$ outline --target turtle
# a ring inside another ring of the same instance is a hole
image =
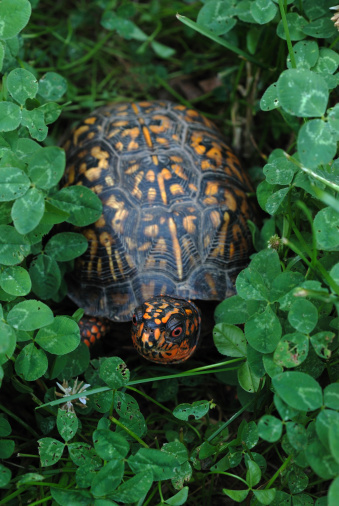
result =
[[[65,185],[84,185],[97,194],[103,203],[103,213],[96,223],[81,229],[89,244],[87,251],[76,260],[74,270],[68,280],[68,295],[86,314],[115,322],[132,321],[132,340],[139,353],[151,361],[165,363],[180,363],[190,357],[196,348],[200,332],[201,315],[194,300],[210,300],[219,301],[234,294],[236,276],[248,263],[253,248],[248,220],[255,220],[256,208],[248,195],[254,190],[240,163],[213,122],[193,108],[163,100],[136,102],[116,102],[97,109],[73,129],[65,144],[66,156]],[[83,328],[87,345],[103,334],[105,326],[90,317],[90,327]]]

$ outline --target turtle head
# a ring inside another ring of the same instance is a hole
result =
[[[149,299],[135,309],[132,319],[132,338],[134,346],[141,355],[148,360],[158,363],[169,364],[173,364],[183,362],[189,358],[194,352],[197,346],[199,340],[201,319],[199,309],[192,302],[179,297],[163,295],[158,295]]]

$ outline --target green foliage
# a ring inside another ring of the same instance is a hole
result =
[[[2,75],[0,102],[0,380],[0,484],[3,504],[47,502],[62,504],[215,504],[223,493],[233,502],[274,505],[291,504],[336,506],[339,489],[339,370],[338,366],[339,248],[339,163],[335,157],[339,138],[339,107],[335,100],[339,74],[338,33],[329,15],[330,0],[209,0],[202,2],[140,2],[92,0],[86,4],[45,0],[1,0],[0,5],[0,68]],[[199,108],[233,138],[235,147],[251,164],[257,199],[264,214],[262,223],[250,223],[256,252],[236,280],[237,294],[220,303],[215,311],[214,346],[195,368],[168,369],[138,365],[125,341],[118,354],[128,348],[126,356],[91,358],[78,333],[79,312],[64,317],[62,300],[67,292],[64,276],[87,247],[85,236],[68,230],[64,223],[83,228],[100,218],[101,204],[92,191],[78,186],[61,187],[66,158],[60,142],[71,122],[97,106],[119,99],[150,99],[162,96]]]

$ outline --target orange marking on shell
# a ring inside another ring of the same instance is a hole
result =
[[[185,229],[188,233],[192,234],[195,232],[196,228],[194,221],[195,220],[198,218],[195,216],[185,216],[183,220],[183,225]]]
[[[96,341],[96,338],[93,334],[90,338],[90,341],[93,345]]]
[[[143,126],[142,129],[145,140],[148,147],[152,147],[153,145],[151,137],[149,130],[146,126]]]
[[[222,154],[219,146],[217,143],[213,142],[212,145],[213,147],[205,154],[210,158],[211,158],[215,161],[217,166],[220,166],[222,163]]]
[[[91,150],[90,152],[93,157],[100,160],[103,159],[107,159],[109,158],[109,154],[108,152],[101,149],[100,146],[94,146]]]
[[[166,138],[158,137],[157,136],[156,141],[157,143],[163,145],[168,145],[169,143],[167,139]]]
[[[133,110],[137,116],[139,114],[139,110],[136,104],[134,103],[131,104]],[[142,103],[139,104],[142,105]]]
[[[177,234],[177,229],[174,221],[172,217],[171,216],[168,220],[169,230],[171,235],[174,255],[176,261],[177,271],[179,279],[182,279],[183,273],[183,269],[180,245]]]
[[[168,180],[171,179],[172,175],[170,170],[166,168],[163,168],[161,172],[164,179],[164,180]]]
[[[214,167],[209,160],[205,159],[201,161],[201,168],[203,171],[211,169],[214,169]]]
[[[136,141],[132,140],[131,140],[128,145],[127,148],[128,151],[132,151],[137,149],[139,148],[139,144]]]
[[[94,117],[89,117],[84,120],[84,123],[92,125],[97,121],[97,117],[93,116]]]
[[[86,345],[89,349],[91,345],[91,343],[87,340],[89,339],[84,339],[83,341]]]
[[[165,205],[167,205],[167,196],[164,182],[163,171],[162,171],[157,174],[157,179],[159,187],[162,200]]]
[[[234,243],[232,241],[231,244],[229,246],[228,251],[228,255],[231,261],[232,257],[233,258],[235,251]]]
[[[198,112],[197,111],[192,109],[188,109],[186,112],[186,114],[190,117],[195,117],[195,118],[200,116]]]
[[[101,170],[96,167],[86,170],[85,175],[86,179],[91,182],[92,182],[99,179],[101,175]],[[79,172],[84,172],[81,168]],[[84,164],[85,166],[87,165],[85,164]]]
[[[172,194],[173,195],[183,195],[185,192],[181,185],[176,183],[171,185],[170,186],[170,191]]]
[[[230,210],[235,211],[237,210],[237,204],[236,200],[233,195],[230,191],[226,190],[224,194],[225,196],[225,200],[227,205]]]
[[[218,182],[214,181],[207,181],[205,192],[206,195],[211,196],[217,194],[219,189],[219,185]]]
[[[120,129],[118,128],[116,128],[114,129],[107,134],[107,139],[111,139],[111,138],[116,136],[116,135],[120,134]]]
[[[230,220],[230,216],[228,212],[224,212],[224,222],[220,230],[219,239],[219,244],[213,251],[211,255],[213,257],[223,256],[224,255],[227,236],[228,228]]]
[[[214,229],[217,229],[219,226],[221,222],[221,218],[219,212],[215,210],[212,210],[210,213],[210,218]]]
[[[188,180],[188,178],[186,174],[184,172],[182,165],[176,164],[177,163],[173,164],[172,163],[171,167],[174,173],[180,177],[181,179]]]
[[[156,189],[154,188],[149,188],[148,192],[147,193],[147,198],[148,202],[152,203],[156,199],[157,193]]]
[[[206,273],[204,277],[210,289],[211,293],[212,296],[217,298],[217,292],[215,282],[212,276],[208,273]]]
[[[92,335],[93,334],[95,334],[99,332],[98,326],[97,325],[93,325],[91,328]]]
[[[112,124],[113,126],[118,127],[125,126],[129,124],[130,123],[126,120],[117,120],[119,121],[114,121]]]
[[[79,136],[88,131],[90,127],[87,125],[82,125],[73,132],[73,141],[74,145],[76,145],[78,144]]]
[[[159,228],[157,224],[153,224],[153,225],[148,226],[144,228],[144,232],[145,236],[150,237],[155,237],[157,236],[159,232]]]
[[[155,180],[156,179],[154,171],[150,169],[151,170],[148,170],[145,176],[145,179],[150,182],[153,183]]]

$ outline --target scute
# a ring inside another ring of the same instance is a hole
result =
[[[213,123],[192,109],[165,101],[146,102],[113,104],[98,110],[76,127],[65,146],[67,154],[66,183],[84,185],[92,189],[103,201],[103,214],[96,223],[82,230],[89,241],[89,247],[85,254],[76,261],[74,272],[68,282],[70,297],[90,315],[103,316],[116,321],[130,320],[135,306],[143,303],[145,299],[160,294],[174,295],[196,299],[220,300],[233,293],[236,274],[247,264],[252,248],[247,220],[255,218],[255,209],[247,197],[252,188],[238,161]]]

